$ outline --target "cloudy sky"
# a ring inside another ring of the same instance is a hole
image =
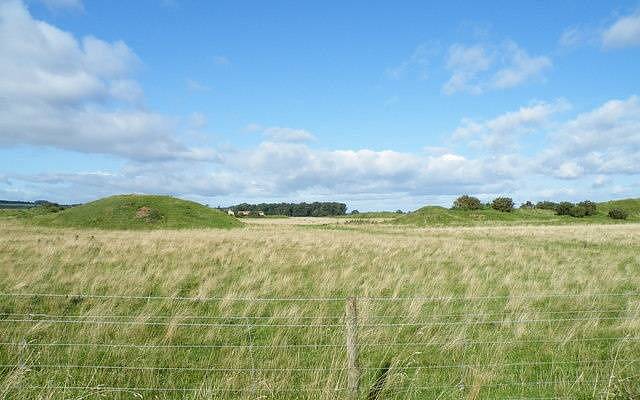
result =
[[[337,200],[359,209],[413,209],[425,204],[449,204],[455,195],[469,193],[487,199],[497,195],[511,195],[517,201],[601,199],[640,197],[640,4],[636,1],[566,2],[467,2],[331,2],[142,0],[138,1],[40,0],[0,0],[0,199],[82,202],[117,193],[164,193],[219,206],[239,202]]]

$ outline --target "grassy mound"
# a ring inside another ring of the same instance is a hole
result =
[[[610,219],[607,214],[611,208],[621,208],[629,212],[628,222],[640,222],[640,199],[627,199],[598,203],[596,215],[579,218],[568,216],[557,216],[553,210],[525,209],[517,209],[512,212],[502,212],[489,208],[485,208],[478,210],[454,210],[437,206],[429,206],[423,207],[413,212],[397,218],[394,222],[401,224],[417,225],[421,226],[442,225],[458,226],[520,224],[536,224],[545,225],[587,223],[619,223],[620,221]]]
[[[607,214],[610,209],[617,208],[627,211],[629,215],[629,219],[633,219],[640,220],[640,198],[635,199],[628,199],[616,200],[600,203],[598,205],[598,212],[603,212],[601,213]]]
[[[34,216],[31,221],[36,224],[45,226],[111,229],[153,229],[164,228],[169,229],[192,228],[230,228],[244,225],[239,220],[218,210],[212,209],[197,203],[168,196],[136,195],[118,195],[105,198],[79,206],[70,208],[60,212]]]

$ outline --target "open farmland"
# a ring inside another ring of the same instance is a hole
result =
[[[45,228],[8,219],[0,220],[0,397],[8,399],[108,398],[119,399],[209,399],[213,398],[310,399],[349,398],[345,341],[345,298],[357,297],[359,362],[362,375],[359,399],[480,399],[531,398],[632,399],[640,395],[640,228],[637,224],[424,228],[380,223],[368,225],[332,224],[316,226],[285,224],[276,219],[229,230],[181,230],[125,231]]]

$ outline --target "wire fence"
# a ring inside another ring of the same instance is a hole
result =
[[[501,294],[488,296],[348,297],[258,297],[236,296],[204,297],[137,295],[37,293],[0,293],[0,397],[35,398],[38,393],[53,393],[53,398],[129,395],[133,393],[159,394],[165,399],[189,393],[199,399],[219,395],[228,398],[364,398],[368,400],[436,397],[441,399],[474,398],[633,398],[640,395],[640,292],[621,292]]]

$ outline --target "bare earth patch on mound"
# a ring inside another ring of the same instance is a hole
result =
[[[138,208],[135,214],[135,219],[143,220],[150,223],[158,221],[162,219],[162,216],[160,212],[150,207],[145,206]]]

